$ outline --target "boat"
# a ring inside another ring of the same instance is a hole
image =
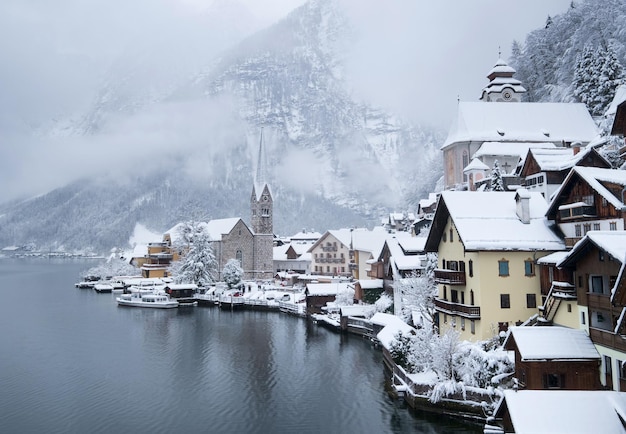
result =
[[[175,300],[170,299],[169,295],[164,293],[154,293],[135,292],[128,294],[123,294],[116,298],[118,306],[143,307],[148,308],[161,308],[159,309],[176,308],[179,306],[179,302]]]
[[[96,283],[93,287],[96,292],[103,293],[110,293],[113,291],[113,287],[111,284],[107,283]]]

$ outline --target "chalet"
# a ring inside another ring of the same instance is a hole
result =
[[[273,247],[273,254],[274,270],[277,272],[286,271],[304,274],[310,274],[311,270],[311,254],[307,252],[311,245],[311,244],[298,243],[293,242]]]
[[[530,191],[540,191],[549,202],[552,195],[558,190],[573,166],[596,167],[610,169],[611,165],[594,147],[588,146],[583,149],[574,143],[570,148],[531,148],[525,156],[518,175],[523,181],[523,185]]]
[[[535,389],[601,390],[599,371],[600,356],[589,337],[583,330],[554,326],[550,327],[511,327],[503,345],[505,349],[515,353],[515,374],[520,388]]]
[[[587,233],[593,230],[612,230],[623,231],[625,227],[626,207],[624,203],[624,193],[626,189],[626,171],[591,167],[582,167],[574,166],[560,187],[555,193],[546,213],[548,219],[555,222],[564,235],[566,246],[571,247]]]
[[[426,241],[425,251],[438,253],[438,265],[434,273],[439,290],[435,302],[438,324],[441,332],[453,327],[460,330],[462,339],[477,341],[491,338],[500,331],[506,331],[510,324],[522,322],[537,313],[538,301],[541,295],[539,277],[536,272],[536,260],[551,253],[565,249],[564,243],[544,217],[547,205],[540,193],[532,193],[520,188],[517,192],[472,192],[444,191],[441,195],[431,230]]]
[[[589,231],[557,266],[573,270],[573,283],[576,288],[579,328],[586,330],[602,358],[601,377],[602,384],[614,390],[626,391],[626,352],[626,328],[623,322],[623,306],[621,298],[617,296],[611,301],[611,296],[617,286],[618,278],[622,273],[626,259],[626,231]]]
[[[339,276],[349,277],[352,276],[352,270],[356,265],[353,247],[353,232],[365,230],[366,229],[342,229],[338,230],[330,230],[323,234],[307,251],[311,256],[311,272],[318,275]]]
[[[495,411],[493,420],[489,420],[484,429],[485,433],[530,433],[534,434],[577,433],[594,433],[613,434],[624,433],[626,416],[626,393],[610,391],[589,390],[504,390],[504,396]]]
[[[520,155],[524,155],[530,147],[545,146],[568,147],[573,143],[580,142],[584,147],[598,136],[598,129],[584,104],[554,103],[536,103],[520,102],[525,89],[513,77],[515,70],[499,59],[495,66],[488,74],[489,84],[483,91],[480,102],[459,102],[455,120],[450,127],[448,135],[442,147],[444,164],[444,188],[449,189],[464,189],[468,181],[467,174],[462,173],[483,144],[488,143],[489,150],[483,149],[485,156],[491,163],[497,158],[503,171],[508,173],[517,166]],[[512,153],[509,148],[521,146],[521,152]],[[503,146],[502,153],[495,148],[499,146]],[[493,164],[485,164],[491,168]]]

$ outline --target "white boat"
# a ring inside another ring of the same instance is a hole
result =
[[[111,284],[107,283],[96,283],[93,287],[96,292],[103,293],[110,293],[113,291],[113,287]]]
[[[164,309],[171,308],[175,308],[179,306],[179,302],[175,300],[170,299],[169,295],[164,293],[154,293],[134,292],[129,294],[123,294],[119,297],[116,298],[117,302],[119,306],[143,307],[150,308],[159,308]]]

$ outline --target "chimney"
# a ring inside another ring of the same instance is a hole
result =
[[[578,154],[583,145],[582,144],[581,142],[575,142],[571,144],[571,146],[574,155]]]
[[[529,207],[530,197],[530,193],[527,189],[523,188],[519,188],[516,193],[515,197],[516,203],[516,213],[521,222],[525,224],[530,224],[530,211]]]

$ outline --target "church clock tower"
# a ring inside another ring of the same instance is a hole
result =
[[[516,71],[503,60],[499,58],[495,66],[489,72],[487,76],[489,83],[483,90],[480,100],[487,102],[521,102],[522,96],[526,91],[519,80],[512,78]]]

